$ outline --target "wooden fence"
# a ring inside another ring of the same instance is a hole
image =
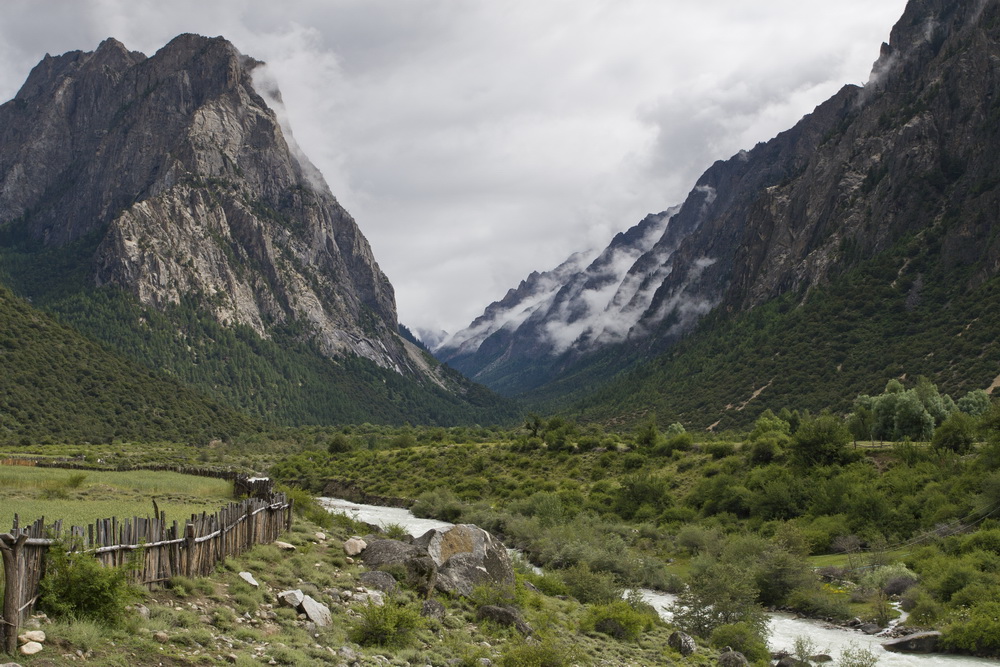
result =
[[[46,551],[57,540],[72,549],[92,553],[107,567],[125,564],[138,549],[138,565],[129,575],[136,584],[153,587],[177,575],[197,577],[209,574],[217,563],[230,556],[237,556],[257,544],[273,542],[292,525],[292,502],[282,493],[269,493],[267,497],[250,497],[222,508],[217,513],[194,515],[182,524],[174,521],[168,527],[165,512],[154,518],[112,519],[100,520],[84,528],[75,526],[63,531],[61,520],[46,528],[44,518],[22,528],[16,515],[10,534],[0,534],[0,554],[3,560],[5,580],[3,615],[0,619],[0,649],[12,654],[16,649],[18,629],[29,616],[39,595],[39,583],[44,575]]]

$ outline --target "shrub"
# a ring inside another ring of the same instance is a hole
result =
[[[138,551],[133,552],[128,563],[118,567],[104,567],[91,553],[69,552],[64,544],[56,542],[48,549],[45,575],[39,583],[40,595],[40,607],[53,616],[67,618],[86,618],[111,626],[120,624],[124,618],[125,608],[131,601],[141,598],[142,593],[128,582],[128,573],[135,568],[139,555]]]
[[[593,572],[587,564],[582,563],[561,572],[562,579],[572,596],[582,603],[591,604],[608,603],[620,599],[624,589],[618,582],[614,574],[607,572]]]
[[[657,619],[655,610],[651,614],[647,611],[634,608],[630,603],[624,600],[589,607],[581,621],[581,630],[585,632],[601,632],[619,640],[633,641],[638,639],[642,632],[652,629]]]
[[[943,630],[942,641],[946,647],[977,654],[996,655],[1000,648],[1000,603],[992,601],[978,603],[967,610],[962,610],[956,614],[956,619]]]
[[[761,636],[750,624],[742,622],[717,626],[712,632],[709,639],[710,645],[721,650],[727,646],[741,653],[752,663],[769,660],[770,656],[765,637]]]
[[[877,654],[870,649],[852,644],[842,650],[840,659],[837,663],[839,667],[875,667],[878,663],[879,659]]]
[[[573,663],[576,659],[576,652],[571,647],[556,641],[550,637],[544,636],[538,641],[528,643],[527,641],[516,644],[506,649],[500,657],[499,664],[503,667],[564,667]]]
[[[818,588],[804,586],[794,590],[789,594],[786,603],[789,608],[806,616],[817,618],[846,619],[851,618],[851,611],[847,601],[841,594]]]
[[[416,516],[426,518],[432,518],[453,523],[459,520],[463,511],[463,504],[456,494],[447,488],[439,488],[419,494],[410,511]]]
[[[381,606],[368,604],[358,610],[358,620],[349,634],[351,640],[364,646],[395,647],[402,646],[408,643],[414,631],[422,626],[423,620],[417,610],[390,600]]]
[[[960,411],[955,411],[934,431],[932,442],[934,448],[940,450],[949,450],[961,454],[967,453],[972,449],[975,439],[976,422],[974,418]]]

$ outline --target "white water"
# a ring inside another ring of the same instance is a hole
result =
[[[902,654],[885,651],[881,646],[882,638],[812,620],[799,618],[789,614],[769,613],[771,635],[768,643],[772,651],[793,649],[796,638],[805,637],[812,641],[816,648],[815,652],[830,655],[836,660],[840,657],[842,650],[852,645],[871,649],[879,657],[878,667],[965,667],[975,665],[1000,665],[1000,661],[961,656],[908,654]],[[361,504],[335,498],[319,498],[320,502],[330,511],[339,512],[361,521],[383,527],[395,524],[401,526],[411,535],[418,536],[430,529],[453,525],[446,522],[415,517],[406,509]],[[676,596],[645,589],[641,589],[643,599],[654,607],[667,622],[672,618],[671,608]]]

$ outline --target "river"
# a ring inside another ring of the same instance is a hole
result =
[[[997,667],[1000,661],[961,656],[941,655],[902,654],[885,651],[881,646],[882,638],[812,620],[799,618],[789,614],[771,613],[770,618],[770,633],[769,645],[772,651],[791,650],[797,637],[806,637],[814,644],[817,653],[825,653],[838,660],[843,649],[853,645],[869,648],[879,657],[878,667],[964,667],[976,665],[989,665]],[[393,524],[401,526],[411,535],[418,536],[433,528],[446,527],[453,524],[441,521],[415,517],[408,509],[361,504],[334,498],[319,498],[320,502],[330,511],[343,513],[357,520],[384,527]],[[650,590],[642,589],[643,598],[655,608],[665,620],[670,620],[674,596]]]

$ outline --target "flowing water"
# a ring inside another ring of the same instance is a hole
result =
[[[892,653],[884,650],[881,645],[883,638],[829,625],[820,621],[798,618],[789,614],[773,613],[769,615],[771,632],[769,644],[772,651],[785,650],[792,651],[796,638],[803,637],[811,641],[816,653],[828,654],[836,660],[844,649],[854,645],[872,650],[879,658],[878,667],[964,667],[976,665],[1000,666],[1000,661],[961,656],[906,654]],[[453,524],[437,520],[417,518],[407,509],[361,504],[334,498],[319,498],[320,502],[330,511],[342,513],[364,522],[380,526],[398,525],[414,536],[418,536],[433,528],[446,527]],[[676,596],[645,589],[641,589],[643,599],[654,607],[664,619],[669,621],[672,615],[671,608]]]

